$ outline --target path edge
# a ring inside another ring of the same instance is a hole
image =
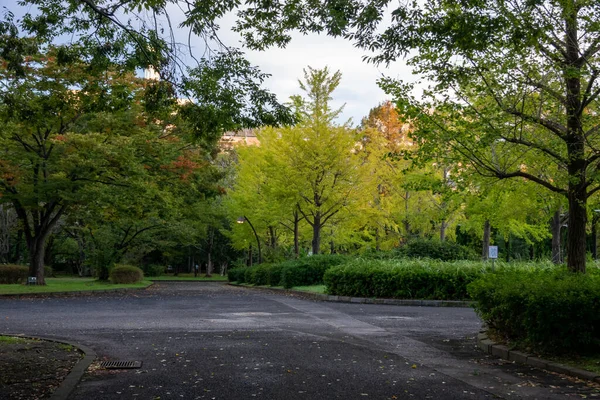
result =
[[[493,356],[510,361],[516,362],[549,371],[567,375],[581,379],[584,379],[600,383],[600,375],[594,372],[589,371],[555,362],[546,360],[520,351],[510,349],[504,345],[498,344],[489,338],[486,329],[477,334],[477,346],[486,353]]]

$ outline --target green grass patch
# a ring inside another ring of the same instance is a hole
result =
[[[297,286],[292,288],[292,290],[315,293],[324,294],[325,294],[326,285],[312,285],[310,286]]]
[[[153,277],[145,278],[154,281],[227,281],[227,276],[214,275],[210,278],[203,275],[199,275],[196,277],[194,277],[193,273],[189,274],[183,274],[179,273],[178,276],[170,275],[162,275],[157,277]]]
[[[99,281],[94,278],[88,278],[71,277],[67,278],[46,278],[46,286],[11,284],[4,284],[0,285],[0,294],[23,294],[46,293],[61,292],[84,291],[92,291],[127,288],[145,288],[153,283],[146,280],[133,284],[114,284],[107,282]]]
[[[0,336],[0,344],[24,344],[29,343],[33,340],[29,339],[16,337],[10,336]]]

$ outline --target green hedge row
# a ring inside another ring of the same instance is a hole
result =
[[[323,276],[328,269],[334,266],[347,262],[348,258],[340,255],[316,255],[294,260],[290,260],[282,263],[272,264],[261,264],[250,268],[244,267],[232,269],[228,271],[228,280],[232,282],[253,284],[258,285],[283,286],[287,288],[298,286],[305,286],[319,284],[323,283]]]
[[[27,266],[12,264],[8,264],[4,265],[0,265],[0,284],[17,284],[21,283],[26,282],[29,275],[29,267]],[[53,277],[53,269],[48,266],[44,266],[44,278]]]
[[[27,266],[8,264],[9,265],[0,265],[0,284],[18,284],[26,280],[29,270]]]
[[[481,262],[444,262],[424,259],[420,260],[405,259],[401,260],[378,260],[358,259],[350,263],[329,269],[324,276],[328,294],[357,297],[370,297],[414,299],[462,300],[468,298],[467,285],[481,276],[485,269]]]
[[[586,275],[571,273],[563,269],[533,271],[513,270],[506,270],[491,274],[487,274],[469,285],[468,289],[472,298],[477,301],[476,311],[492,330],[507,339],[524,345],[538,351],[555,353],[582,352],[588,353],[600,350],[600,275],[592,270]]]

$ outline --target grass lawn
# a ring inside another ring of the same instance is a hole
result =
[[[0,294],[19,294],[44,293],[78,291],[89,291],[128,288],[144,288],[149,286],[152,282],[146,280],[135,284],[112,284],[108,282],[101,282],[93,278],[65,277],[59,278],[46,278],[46,285],[42,286],[14,284],[0,284]]]
[[[324,294],[325,294],[326,285],[313,285],[311,286],[301,286],[293,287],[292,290],[315,293]]]
[[[212,277],[208,278],[203,275],[205,274],[200,274],[195,278],[193,273],[181,273],[177,276],[171,275],[164,275],[156,277],[147,277],[145,278],[154,281],[174,280],[181,281],[227,281],[227,276],[221,276],[217,274],[212,275]]]

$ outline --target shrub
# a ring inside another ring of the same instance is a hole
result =
[[[151,264],[147,265],[143,265],[142,268],[144,275],[144,276],[151,277],[157,277],[162,275],[165,271],[165,266],[161,265],[154,264]]]
[[[479,256],[472,249],[458,244],[454,242],[422,239],[416,239],[408,242],[405,246],[398,249],[398,254],[405,257],[414,258],[428,258],[445,261],[468,260],[476,260]]]
[[[481,262],[443,262],[431,260],[376,260],[361,259],[329,269],[325,274],[323,279],[329,294],[358,297],[376,297],[410,299],[425,299],[460,300],[468,298],[467,285],[479,277],[485,269]]]
[[[117,284],[129,284],[136,283],[142,281],[144,276],[143,271],[139,268],[134,266],[128,265],[116,265],[110,272],[110,279],[112,283]]]
[[[476,311],[489,327],[509,340],[522,343],[537,351],[559,353],[600,351],[600,276],[596,273],[584,275],[571,273],[563,269],[530,271],[507,270],[485,275],[469,285],[468,289],[473,299],[477,301]]]
[[[347,257],[338,255],[317,255],[275,264],[262,264],[251,267],[236,268],[228,271],[228,279],[230,282],[247,283],[257,285],[283,286],[289,288],[296,286],[301,286],[319,284],[323,282],[323,273],[332,266],[337,265],[347,261]]]
[[[7,265],[0,265],[0,284],[18,284],[27,279],[27,277],[30,269],[26,266],[9,264]]]
[[[243,283],[245,282],[244,278],[246,269],[248,269],[245,267],[240,267],[236,268],[230,269],[227,271],[228,277],[228,281],[231,282]]]
[[[347,262],[348,258],[340,255],[317,255],[306,257],[296,260],[291,260],[281,264],[281,284],[286,288],[291,288],[297,286],[303,286],[314,285],[323,283],[323,277],[326,271],[332,267]]]
[[[54,271],[52,267],[48,266],[44,266],[44,276],[45,278],[50,277],[54,277]]]

